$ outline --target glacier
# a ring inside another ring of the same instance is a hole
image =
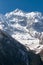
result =
[[[0,29],[6,32],[10,35],[15,39],[21,43],[22,44],[26,46],[27,49],[27,51],[29,46],[30,50],[36,51],[35,52],[36,54],[40,53],[43,48],[43,14],[40,12],[25,12],[21,10],[17,9],[11,12],[6,13],[5,15],[1,14],[0,15]],[[43,60],[42,56],[43,58],[43,54],[40,54],[42,59]]]

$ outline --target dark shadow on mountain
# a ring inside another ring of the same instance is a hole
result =
[[[42,62],[40,56],[35,54],[33,51],[27,50],[25,46],[20,43],[16,40],[14,39],[9,35],[5,32],[0,30],[0,65],[42,65]]]
[[[33,26],[34,29],[39,32],[43,32],[43,22],[36,22],[38,23],[34,23]]]

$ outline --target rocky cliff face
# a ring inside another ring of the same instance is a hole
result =
[[[14,39],[9,35],[5,32],[1,30],[0,31],[0,65],[42,65],[42,63],[41,59],[39,55],[34,53],[34,52],[29,50],[29,47],[28,50],[27,50],[26,46],[24,46],[20,43]]]

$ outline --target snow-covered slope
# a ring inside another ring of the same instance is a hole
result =
[[[24,12],[18,9],[16,9],[16,10],[5,14],[5,15],[0,14],[0,29],[4,30],[5,31],[9,34],[14,38],[20,42],[24,45],[26,45],[27,48],[28,46],[31,50],[35,50],[37,54],[38,53],[40,52],[40,51],[43,47],[43,42],[42,44],[43,38],[43,17],[42,13],[38,12],[29,12],[31,13]]]

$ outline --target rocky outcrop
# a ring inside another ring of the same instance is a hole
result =
[[[0,31],[0,65],[42,65],[42,62],[39,54],[35,54],[32,50],[31,52],[29,48],[28,47],[28,51],[25,46],[24,46],[16,40],[14,39],[9,35],[5,32],[1,30]]]

